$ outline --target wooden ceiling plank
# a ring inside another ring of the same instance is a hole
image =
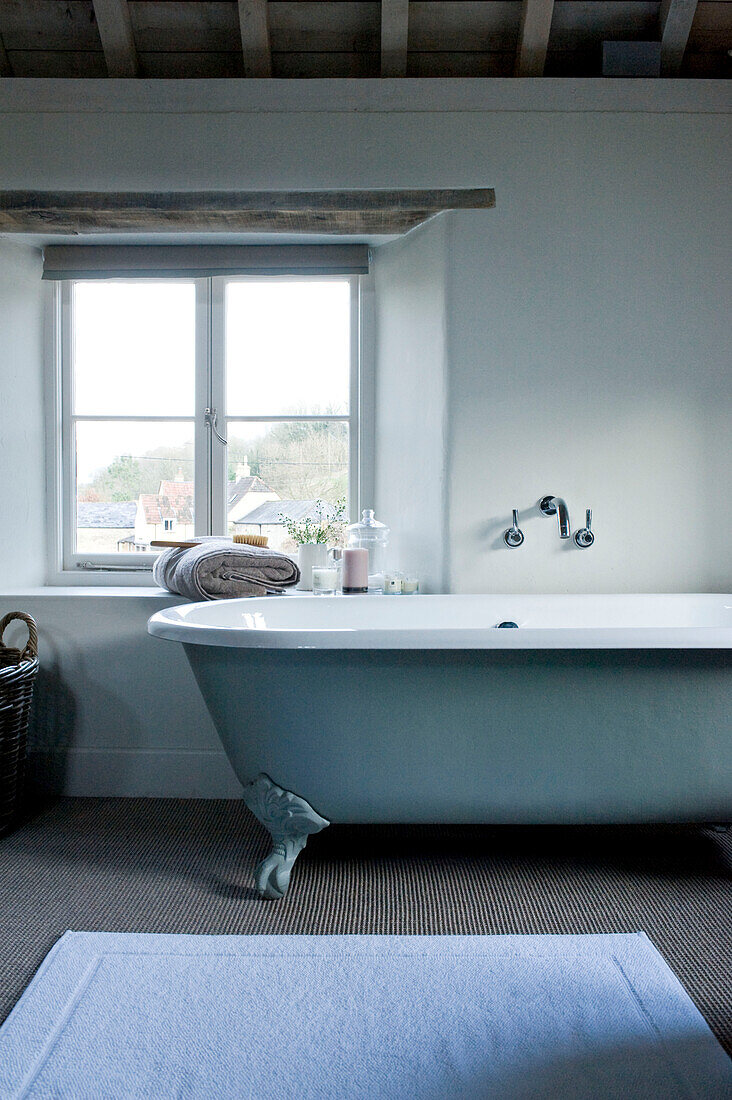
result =
[[[100,35],[109,77],[135,77],[138,73],[138,61],[127,0],[93,0],[94,12]]]
[[[663,77],[674,77],[679,75],[697,7],[697,0],[662,0],[659,15],[661,38],[661,72]]]
[[[0,6],[3,38],[6,49],[11,53],[26,50],[62,51],[67,50],[100,50],[101,46],[98,29],[93,18],[91,0],[66,0],[62,3],[55,3],[50,0],[27,0],[11,3],[6,0],[0,0]]]
[[[515,77],[539,77],[543,76],[555,0],[523,0],[515,68]]]
[[[461,78],[487,77],[510,78],[514,75],[515,57],[515,42],[514,47],[506,51],[456,52],[418,52],[410,49],[409,67],[411,76],[415,78],[442,78],[446,77]]]
[[[511,51],[515,54],[518,32],[517,14],[518,6],[516,0],[492,0],[488,3],[483,0],[411,0],[409,12],[409,49],[410,71],[414,54],[436,52],[447,53]]]
[[[311,53],[281,52],[274,51],[274,62],[278,77],[283,79],[332,78],[378,78],[380,70],[380,57],[378,50],[373,52],[315,52]]]
[[[245,77],[267,78],[272,76],[272,60],[267,5],[267,0],[238,0],[238,9],[244,69]]]
[[[381,0],[381,77],[405,77],[407,72],[409,0]]]

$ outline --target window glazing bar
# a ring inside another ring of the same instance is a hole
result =
[[[260,422],[266,423],[271,422],[320,422],[324,421],[347,422],[352,419],[351,414],[288,414],[247,416],[230,413],[226,416],[228,421],[247,422],[255,423]]]
[[[150,415],[114,415],[72,414],[71,419],[76,422],[147,422],[154,423],[159,422],[163,423],[168,422],[193,423],[195,419],[194,414],[178,416]]]

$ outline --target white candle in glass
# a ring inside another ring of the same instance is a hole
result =
[[[336,592],[338,583],[338,569],[331,567],[314,567],[312,570],[312,590],[314,594],[333,594]]]
[[[401,594],[403,590],[403,580],[401,574],[397,573],[388,574],[384,574],[383,589],[384,594]]]

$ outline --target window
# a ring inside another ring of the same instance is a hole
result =
[[[280,515],[297,518],[316,508],[318,500],[333,503],[348,497],[351,382],[351,289],[348,281],[260,281],[228,281],[225,290],[225,346],[228,465],[227,523],[229,532],[266,534],[274,547],[288,549],[286,533],[279,519]]]
[[[60,282],[58,318],[61,356],[56,506],[59,519],[58,573],[93,569],[116,574],[150,569],[156,540],[211,534],[265,534],[274,548],[292,550],[282,516],[296,518],[345,498],[353,516],[359,507],[361,440],[360,289],[358,276],[293,275],[158,279],[79,279]]]

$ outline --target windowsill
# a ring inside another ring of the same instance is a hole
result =
[[[36,587],[5,588],[0,591],[0,598],[15,597],[80,596],[85,597],[128,597],[152,599],[164,599],[179,602],[186,602],[184,598],[161,588],[146,586],[76,585],[72,586],[54,585],[47,585]]]
[[[46,586],[9,588],[0,589],[0,599],[6,599],[10,597],[32,598],[62,596],[99,597],[108,597],[117,598],[124,597],[163,600],[167,602],[182,603],[191,602],[187,598],[158,587],[146,586],[78,585],[69,586],[56,585],[44,585]],[[284,597],[311,598],[314,593],[307,591],[301,591],[294,588],[283,593]],[[270,598],[283,598],[278,596]]]

